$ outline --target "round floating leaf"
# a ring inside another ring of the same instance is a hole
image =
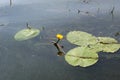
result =
[[[98,37],[98,41],[101,43],[106,44],[117,43],[119,42],[115,39],[110,37]]]
[[[106,44],[102,45],[103,47],[102,48],[103,52],[109,52],[113,53],[120,49],[120,44]]]
[[[120,44],[104,44],[98,43],[94,45],[89,46],[91,47],[89,48],[96,50],[96,52],[99,52],[100,51],[113,53],[120,49]]]
[[[118,49],[119,51],[120,45],[119,43],[118,45],[118,41],[116,39],[109,37],[98,37],[98,39],[99,43],[93,46],[97,48],[97,51],[99,49],[101,51],[105,52],[109,52],[113,53],[117,51]]]
[[[16,39],[14,40],[21,41],[33,38],[37,36],[38,34],[39,36],[40,30],[38,29],[30,28],[32,29],[25,29],[21,30],[15,34],[14,38]]]
[[[72,31],[68,33],[67,36],[67,40],[72,43],[78,45],[84,46],[92,44],[96,44],[97,42],[97,38],[94,36],[88,33],[81,31]]]
[[[89,47],[96,52],[104,51],[103,50],[103,46],[104,48],[103,44],[97,43],[93,45],[90,45]]]
[[[65,59],[70,65],[75,66],[87,67],[92,65],[96,63],[98,60],[98,53],[97,55],[96,51],[92,50],[88,47],[78,47],[73,49],[72,49],[65,55]]]

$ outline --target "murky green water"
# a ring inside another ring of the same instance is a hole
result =
[[[0,24],[5,24],[2,26],[0,26],[0,80],[119,80],[120,78],[120,73],[119,69],[120,65],[119,60],[120,62],[120,51],[116,52],[116,54],[99,53],[100,57],[99,61],[94,65],[90,67],[87,68],[75,67],[70,66],[64,59],[64,55],[63,57],[57,56],[57,51],[55,47],[50,42],[57,39],[54,39],[57,33],[61,33],[65,36],[68,32],[74,30],[78,30],[85,31],[97,36],[107,36],[115,38],[119,41],[120,41],[120,35],[116,36],[115,35],[116,32],[120,32],[120,21],[119,0],[112,0],[108,2],[107,1],[109,0],[103,1],[92,0],[88,3],[85,3],[81,0],[70,1],[68,0],[62,0],[57,2],[55,1],[50,0],[47,2],[42,2],[30,4],[16,4],[14,3],[12,7],[8,6],[0,7]],[[24,41],[15,41],[14,38],[15,33],[20,30],[26,27],[26,22],[27,22],[32,26],[36,28],[40,28],[44,25],[44,30],[42,30],[40,35],[36,38]],[[65,53],[66,52],[72,48],[76,47],[75,46],[71,44],[64,38],[64,40],[60,42],[62,43],[60,44],[64,46]],[[113,19],[110,13],[110,12],[114,5],[115,8],[114,15]],[[78,9],[82,11],[84,11],[80,13],[78,13]],[[90,14],[85,14],[86,11],[90,12],[88,13]],[[99,12],[98,8],[100,8]]]

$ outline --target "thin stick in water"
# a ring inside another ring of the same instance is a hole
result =
[[[10,6],[12,6],[12,0],[10,0]]]
[[[111,11],[111,14],[115,13],[114,12],[115,7],[113,7]]]

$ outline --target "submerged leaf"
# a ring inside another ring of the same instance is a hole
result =
[[[96,51],[92,50],[91,51],[89,47],[78,47],[73,49],[72,49],[65,55],[65,59],[70,65],[75,66],[87,67],[92,65],[96,63],[98,60],[98,53],[97,55]]]
[[[68,33],[67,36],[67,40],[72,43],[78,45],[87,46],[85,45],[96,44],[97,42],[97,38],[94,36],[88,33],[81,31],[72,31]]]
[[[21,41],[33,38],[37,36],[38,34],[39,36],[40,30],[38,29],[30,28],[32,29],[25,29],[21,30],[15,34],[14,38],[16,39],[14,40]]]

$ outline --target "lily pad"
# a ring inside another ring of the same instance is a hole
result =
[[[96,52],[100,52],[100,51],[113,53],[120,49],[120,44],[105,44],[97,43],[96,45],[92,45],[90,46],[91,50],[96,50]]]
[[[90,45],[91,50],[95,50],[93,51],[97,52],[103,51],[103,44],[97,43],[94,45]]]
[[[110,37],[98,37],[98,41],[101,43],[106,44],[118,43],[119,42],[115,39]]]
[[[67,36],[67,40],[73,44],[80,45],[84,46],[92,44],[96,44],[97,42],[97,38],[94,36],[88,33],[81,31],[72,31],[68,33]]]
[[[92,49],[93,47],[98,53],[100,51],[113,53],[120,49],[120,44],[117,43],[119,42],[115,39],[110,37],[98,37],[98,42],[100,42],[94,45],[92,45]]]
[[[120,44],[104,44],[102,48],[102,51],[105,52],[109,52],[113,53],[120,49]]]
[[[82,46],[80,47],[79,47],[72,49],[65,55],[65,59],[70,65],[75,66],[87,67],[92,65],[96,63],[98,60],[98,55],[97,53],[101,51],[106,52],[113,53],[120,49],[120,45],[116,39],[109,37],[96,37],[88,33],[80,31],[72,31],[68,33],[67,36],[67,40],[73,44],[75,44],[79,46]]]
[[[73,49],[72,49],[65,55],[65,59],[70,65],[75,66],[87,67],[92,65],[96,63],[98,60],[98,53],[97,55],[96,51],[92,50],[88,47],[78,47]]]
[[[15,34],[14,39],[18,41],[21,41],[30,39],[35,37],[39,35],[40,31],[41,30],[32,28],[30,29],[25,29],[21,30]]]

